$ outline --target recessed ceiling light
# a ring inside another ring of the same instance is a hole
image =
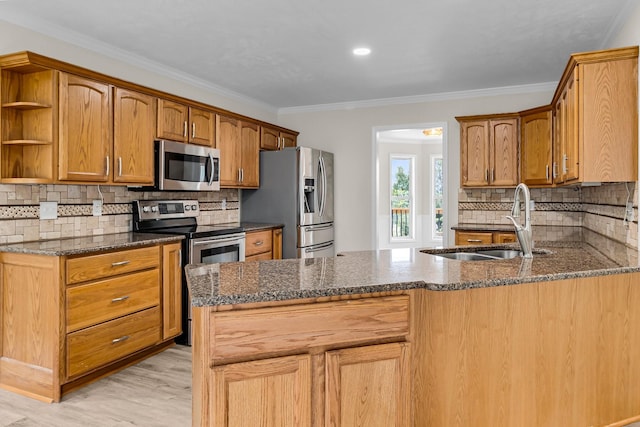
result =
[[[370,54],[371,53],[371,49],[366,47],[361,47],[353,49],[353,54],[357,56],[366,56]]]

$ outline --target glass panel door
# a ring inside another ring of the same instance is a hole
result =
[[[391,170],[391,192],[390,196],[391,204],[391,240],[405,240],[414,238],[414,202],[415,198],[413,193],[414,189],[413,180],[414,164],[415,156],[400,156],[392,155],[390,160]]]

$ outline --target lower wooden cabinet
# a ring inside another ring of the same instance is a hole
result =
[[[311,427],[311,357],[307,355],[294,356],[254,361],[214,367],[214,388],[217,396],[212,425],[219,427],[237,426],[305,427]]]
[[[0,335],[0,386],[45,401],[59,401],[64,392],[101,377],[162,349],[170,343],[170,339],[180,333],[180,243],[166,244],[69,256],[55,256],[12,253],[0,253]]]
[[[227,426],[241,427],[268,426],[341,426],[404,427],[412,425],[410,384],[411,344],[409,340],[409,295],[388,296],[270,307],[261,305],[250,309],[215,312],[208,307],[194,307],[193,386],[193,426]]]
[[[275,228],[277,229],[272,229],[248,232],[246,234],[245,261],[255,261],[275,259],[282,259],[282,228]]]
[[[326,368],[325,425],[336,426],[398,427],[410,425],[411,396],[410,377],[410,345],[406,343],[387,344],[344,349],[331,351],[326,354]]]
[[[455,235],[455,243],[457,246],[478,245],[483,245],[495,243],[512,243],[517,241],[515,232],[502,232],[480,231],[464,231],[456,230]]]

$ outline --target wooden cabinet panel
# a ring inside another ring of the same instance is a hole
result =
[[[551,105],[543,108],[525,112],[521,112],[521,174],[522,182],[530,186],[551,185],[553,181],[552,173],[553,161],[552,116]]]
[[[71,284],[108,277],[119,274],[127,273],[148,268],[154,268],[159,266],[159,249],[156,245],[151,247],[139,248],[85,256],[67,259],[66,264],[66,278],[67,284]]]
[[[328,352],[326,356],[326,373],[325,422],[332,426],[403,427],[411,425],[410,346],[407,342],[345,349]]]
[[[493,243],[513,243],[517,242],[517,238],[515,234],[516,233],[504,232],[494,232],[493,235]]]
[[[289,147],[295,147],[297,144],[297,135],[292,133],[280,131],[273,128],[263,126],[261,127],[260,144],[260,149],[269,150],[280,150]]]
[[[189,132],[190,132],[189,141],[191,143],[205,146],[214,147],[215,143],[215,115],[213,112],[192,107],[189,108],[190,127]]]
[[[249,257],[250,256],[258,254],[272,251],[272,230],[264,230],[262,231],[258,231],[250,232],[246,233],[245,248],[245,256]]]
[[[113,167],[113,181],[125,183],[153,184],[154,178],[154,148],[153,144],[156,115],[154,97],[119,88],[114,88],[114,104]]]
[[[59,130],[59,161],[58,178],[63,181],[108,182],[110,174],[110,164],[112,157],[111,118],[111,104],[110,85],[65,73],[60,73],[59,82],[60,121]]]
[[[228,359],[235,359],[296,350],[301,351],[308,348],[326,345],[351,344],[403,336],[408,333],[409,296],[389,297],[313,304],[216,313],[211,325],[211,334],[217,338],[211,345],[215,360],[219,362]]]
[[[188,118],[189,111],[187,106],[179,103],[158,98],[157,103],[157,135],[158,139],[166,139],[181,142],[187,142]]]
[[[213,392],[217,398],[210,425],[222,427],[252,427],[256,426],[275,427],[311,427],[311,359],[309,355],[301,355],[221,366],[213,368],[214,374]]]
[[[254,261],[261,261],[274,259],[271,251],[267,251],[269,252],[263,252],[258,254],[252,255],[245,257],[245,262]]]
[[[242,148],[240,142],[240,129],[239,120],[229,117],[221,115],[216,115],[216,146],[220,151],[220,183],[222,187],[236,186],[240,179],[240,168],[242,153]]]
[[[241,166],[242,172],[240,186],[243,188],[255,188],[259,187],[259,162],[260,140],[259,126],[253,123],[242,121],[240,126],[241,130],[242,163]]]
[[[518,120],[517,118],[507,118],[503,119],[489,120],[490,130],[490,170],[489,174],[490,184],[494,186],[516,186],[518,183]]]
[[[456,245],[475,245],[490,244],[493,242],[492,233],[490,232],[468,232],[456,231],[455,236],[456,241],[455,242]]]
[[[461,122],[461,182],[462,186],[489,186],[489,123],[483,120],[481,121]]]
[[[162,325],[163,327],[162,336],[164,340],[174,337],[182,333],[182,270],[181,243],[169,244],[163,246],[162,293]]]
[[[261,128],[260,148],[267,150],[279,150],[280,148],[279,132],[275,129],[263,126]]]
[[[141,272],[68,288],[66,292],[67,333],[118,317],[158,305],[160,301],[159,294],[159,273],[158,269],[154,269]]]
[[[638,109],[637,92],[637,65],[638,47],[591,52],[572,55],[554,97],[554,150],[555,182],[571,184],[580,182],[628,182],[637,180],[638,129],[637,124]]]
[[[278,228],[273,230],[272,243],[272,259],[282,259],[282,250],[283,228]]]
[[[71,378],[128,355],[136,351],[160,342],[160,307],[155,307],[94,326],[67,335],[67,377]]]
[[[221,166],[221,187],[234,188],[257,188],[259,184],[259,160],[260,138],[259,128],[255,123],[246,122],[222,115],[216,115],[216,147],[220,150]]]

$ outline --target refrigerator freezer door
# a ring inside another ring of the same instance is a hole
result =
[[[335,254],[334,242],[333,241],[324,243],[318,245],[310,246],[302,248],[298,248],[298,258],[308,258],[329,257],[333,257]]]
[[[299,218],[299,225],[307,225],[330,222],[333,222],[333,154],[310,148],[298,147],[299,157],[298,161],[299,169],[298,182]]]
[[[334,230],[333,223],[327,223],[325,224],[318,224],[307,226],[302,226],[298,227],[298,247],[306,247],[334,241]]]

